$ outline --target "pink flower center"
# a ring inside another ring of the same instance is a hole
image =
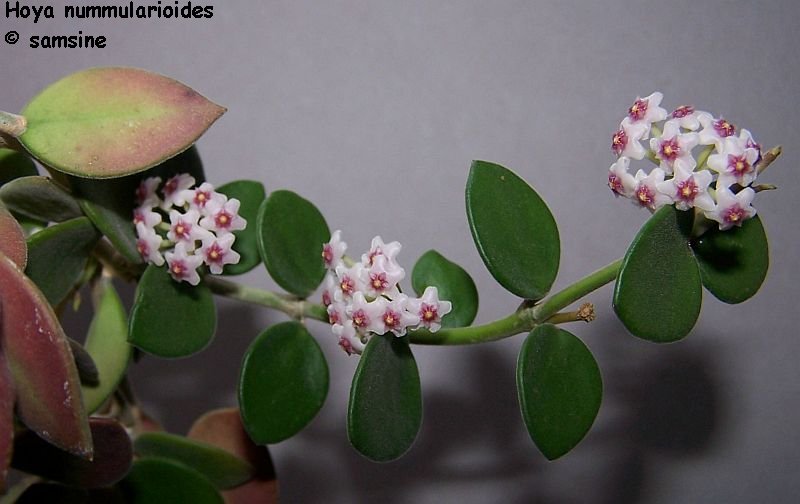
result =
[[[134,225],[139,223],[140,222],[144,223],[144,216],[142,212],[138,210],[136,210],[135,209],[133,218],[134,224]]]
[[[224,258],[226,252],[216,241],[207,249],[206,256],[208,262],[213,263],[220,263]]]
[[[386,273],[370,273],[370,282],[371,286],[375,291],[379,292],[383,292],[388,288],[389,284],[386,278]]]
[[[170,269],[173,275],[178,278],[182,278],[186,276],[188,268],[186,266],[184,262],[180,260],[176,260],[170,265]]]
[[[732,136],[735,132],[735,126],[726,120],[724,119],[719,119],[713,123],[714,128],[720,137],[725,137]]]
[[[168,196],[174,193],[177,189],[178,184],[178,180],[177,176],[176,176],[169,179],[165,184],[163,190],[164,196]]]
[[[209,191],[200,191],[199,189],[195,191],[194,202],[197,206],[201,207],[205,207],[205,205],[209,200],[211,196]]]
[[[333,247],[329,244],[325,244],[323,247],[322,256],[324,263],[326,267],[330,267],[333,262]]]
[[[173,232],[178,239],[184,240],[188,240],[191,232],[192,226],[191,224],[184,221],[178,221],[173,227]]]
[[[331,310],[329,313],[329,323],[332,325],[341,323],[340,322],[341,318],[337,310]]]
[[[353,325],[359,328],[364,329],[369,325],[370,321],[367,315],[363,309],[360,309],[353,312],[352,318],[353,322]]]
[[[352,355],[353,353],[353,348],[351,342],[347,339],[343,337],[339,339],[339,345],[348,355]]]
[[[687,105],[681,105],[674,110],[671,114],[673,118],[682,118],[687,116],[694,112],[694,107]]]
[[[690,177],[676,184],[676,197],[681,200],[687,202],[693,202],[699,191],[698,187],[694,180],[694,177]]]
[[[727,224],[739,224],[745,217],[745,211],[737,204],[725,210],[723,214],[723,218]]]
[[[143,182],[141,183],[140,183],[135,192],[137,204],[142,204],[146,198],[147,196],[147,188],[144,182]]]
[[[751,164],[747,161],[746,156],[743,154],[738,156],[734,155],[728,155],[728,171],[737,177],[741,177],[746,174],[751,172],[752,168]]]
[[[215,222],[217,227],[224,229],[230,227],[232,220],[233,216],[224,210],[220,210],[215,216]]]
[[[389,329],[396,329],[400,324],[400,318],[401,320],[400,314],[388,308],[383,315],[383,321],[385,325]]]
[[[628,142],[628,138],[626,133],[623,128],[613,134],[612,139],[611,149],[616,155],[620,155],[622,153]]]
[[[645,115],[648,109],[649,105],[648,101],[641,99],[637,99],[634,103],[629,109],[628,113],[631,120],[636,121],[642,119]]]
[[[322,301],[324,306],[329,306],[332,302],[330,293],[326,290],[324,290],[322,296]]]
[[[616,194],[623,194],[624,188],[623,190],[623,185],[619,177],[615,173],[610,173],[608,177],[608,187]]]
[[[340,283],[340,287],[342,291],[345,295],[350,296],[354,293],[355,289],[355,282],[348,276],[346,275],[342,277]]]
[[[636,192],[636,196],[637,200],[641,206],[649,207],[653,205],[655,196],[654,192],[651,188],[644,184],[640,184],[637,188]]]
[[[434,322],[438,320],[438,307],[435,305],[431,305],[423,303],[420,308],[419,316],[423,322],[430,323]]]
[[[661,159],[671,162],[675,160],[680,154],[681,149],[676,138],[671,138],[673,139],[664,140],[661,142],[659,151]]]
[[[382,252],[380,248],[375,248],[368,253],[368,261],[370,266],[374,264],[374,258],[379,255],[382,255]]]
[[[147,258],[150,254],[150,248],[147,242],[143,239],[139,239],[136,246],[138,251],[143,258]]]

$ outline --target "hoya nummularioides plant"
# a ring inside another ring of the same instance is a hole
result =
[[[756,182],[781,149],[763,150],[750,133],[729,121],[685,105],[668,112],[659,93],[636,99],[611,140],[616,159],[606,179],[613,193],[652,213],[621,258],[556,290],[562,244],[555,217],[539,194],[515,171],[488,161],[473,161],[466,184],[466,217],[478,254],[492,277],[516,299],[505,317],[476,325],[479,292],[469,272],[434,249],[422,254],[408,275],[397,259],[401,244],[376,238],[360,259],[348,257],[340,231],[331,232],[321,211],[311,202],[287,189],[267,192],[261,182],[237,180],[215,188],[206,181],[194,141],[225,111],[181,83],[142,70],[109,68],[77,72],[43,91],[19,115],[0,113],[0,198],[9,211],[0,209],[0,387],[0,477],[10,462],[19,469],[75,488],[113,487],[124,495],[159,495],[179,489],[185,500],[219,502],[220,491],[244,485],[260,488],[271,469],[266,445],[292,438],[313,420],[326,400],[330,380],[324,345],[361,355],[349,391],[346,428],[352,446],[375,462],[397,459],[412,447],[422,422],[421,381],[412,349],[417,345],[480,344],[525,333],[516,364],[516,387],[522,421],[535,445],[549,459],[559,458],[577,446],[594,423],[603,396],[602,374],[587,344],[563,325],[595,320],[593,305],[584,299],[605,284],[614,282],[613,308],[632,335],[656,343],[678,341],[691,333],[701,308],[703,288],[725,303],[740,303],[758,292],[770,262],[766,233],[753,205],[755,194],[773,187]],[[133,349],[161,359],[186,358],[206,348],[217,331],[215,295],[279,311],[292,320],[271,324],[253,338],[238,368],[237,407],[202,417],[197,426],[214,425],[214,433],[198,438],[143,432],[152,428],[127,379]],[[79,302],[82,287],[90,289],[95,314],[85,344],[70,341],[57,316]],[[231,278],[262,265],[282,291],[276,292],[245,285]],[[112,278],[136,283],[136,296],[130,308],[116,295]],[[321,337],[319,343],[307,326],[313,321],[325,324]],[[39,176],[34,159],[51,175]],[[653,166],[633,172],[633,162]],[[74,459],[93,452],[94,462]],[[96,411],[109,419],[88,421]],[[216,442],[225,452],[198,440]],[[322,303],[312,301],[321,289]]]

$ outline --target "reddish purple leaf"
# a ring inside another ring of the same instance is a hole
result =
[[[0,253],[4,254],[17,264],[21,270],[25,269],[27,261],[27,245],[23,231],[19,224],[1,202],[0,205]]]
[[[131,467],[133,453],[131,440],[124,427],[114,419],[106,418],[93,418],[89,419],[94,446],[94,456],[91,461],[60,450],[47,443],[30,431],[18,434],[14,444],[15,450],[12,464],[14,468],[52,480],[84,488],[97,488],[110,486],[123,478]]]
[[[156,165],[190,147],[225,110],[180,82],[151,72],[133,68],[93,68],[72,74],[50,85],[35,97],[23,110],[28,129],[18,138],[23,146],[38,159],[50,167],[78,176],[92,178],[113,178],[141,171]]]
[[[32,281],[26,277],[14,263],[4,255],[0,253],[0,301],[3,315],[0,321],[0,343],[14,384],[17,414],[21,421],[44,439],[62,449],[79,456],[88,458],[92,457],[92,441],[86,414],[83,406],[79,378],[68,341],[56,317],[47,301]]]
[[[14,431],[13,413],[14,397],[14,391],[10,375],[1,349],[0,352],[0,495],[6,491],[6,483],[8,468],[11,456]],[[0,319],[2,319],[2,305],[0,305]]]
[[[208,412],[197,420],[190,429],[187,437],[213,445],[226,451],[250,463],[256,471],[253,479],[238,487],[221,492],[227,504],[273,504],[278,502],[278,485],[273,464],[268,449],[264,446],[255,445],[250,439],[243,427],[238,409],[232,408],[225,408]]]

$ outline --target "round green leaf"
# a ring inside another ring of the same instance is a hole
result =
[[[251,270],[261,262],[258,247],[257,219],[260,206],[266,197],[264,186],[260,182],[248,180],[241,180],[228,183],[218,188],[217,191],[229,197],[240,200],[239,215],[247,220],[247,226],[244,230],[234,231],[235,239],[233,249],[241,255],[239,263],[226,265],[222,274],[231,275],[236,275],[245,273]]]
[[[47,222],[60,222],[82,216],[83,214],[77,201],[71,194],[54,182],[51,178],[42,176],[29,176],[16,179],[0,187],[0,197],[9,209],[18,214],[29,218]]]
[[[73,175],[92,178],[113,178],[145,170],[183,151],[193,144],[225,110],[190,88],[170,78],[135,68],[94,68],[72,74],[50,85],[30,101],[22,113],[27,119],[27,129],[19,138],[20,143],[32,154],[46,165]]]
[[[38,175],[38,171],[32,159],[28,156],[8,148],[0,148],[0,187],[17,178]]]
[[[294,435],[304,428],[316,415],[321,408],[327,395],[329,383],[329,375],[327,363],[317,343],[302,324],[295,322],[286,322],[270,327],[255,339],[245,354],[239,380],[239,403],[243,424],[253,441],[258,444],[277,443]]]
[[[420,380],[417,366],[406,337],[400,338],[390,335],[373,336],[365,349],[353,378],[350,394],[347,421],[348,437],[354,448],[372,461],[385,462],[399,458],[412,446],[420,427],[422,418],[422,406]]]
[[[134,450],[137,455],[145,457],[149,456],[170,459],[181,463],[204,475],[219,490],[236,487],[246,482],[252,477],[254,470],[248,463],[215,446],[180,436],[161,432],[141,433],[134,442]]]
[[[705,233],[692,244],[699,266],[703,285],[716,297],[726,303],[740,303],[752,297],[758,290],[766,277],[769,264],[768,240],[761,219],[757,216],[743,222],[741,227],[736,227],[721,232],[716,226]]]
[[[101,236],[88,218],[80,217],[48,227],[31,236],[28,241],[28,263],[25,274],[36,283],[51,305],[56,306],[65,298],[81,277],[92,250]]]
[[[412,285],[417,295],[421,296],[427,286],[436,286],[440,299],[452,302],[452,311],[442,318],[442,327],[462,327],[470,325],[475,318],[478,308],[478,292],[472,279],[466,271],[455,263],[450,261],[433,249],[420,256],[412,272]]]
[[[676,341],[686,336],[695,324],[701,310],[702,292],[699,268],[689,245],[689,235],[692,225],[692,212],[680,212],[670,205],[660,209],[646,222],[632,242],[625,256],[616,282],[613,303],[616,313],[627,329],[635,336],[658,343]]]
[[[204,504],[223,504],[223,499],[215,487],[205,476],[181,463],[172,460],[154,457],[145,457],[136,461],[128,475],[119,483],[119,487],[127,497],[127,502],[134,504],[172,504],[181,503]]]
[[[98,371],[99,383],[92,387],[84,385],[82,389],[85,408],[90,414],[96,411],[114,391],[124,376],[132,354],[132,346],[127,342],[128,328],[126,311],[112,284],[111,279],[102,279],[98,285],[96,294],[95,313],[89,328],[85,344],[85,349],[93,359]]]
[[[272,193],[259,209],[257,224],[259,251],[269,273],[280,286],[289,292],[303,298],[311,294],[319,285],[324,277],[325,270],[321,256],[322,246],[330,240],[330,231],[324,218],[314,205],[291,191],[280,190]]]
[[[165,267],[158,267],[151,264],[146,269],[139,282],[133,307],[130,317],[128,341],[146,352],[162,357],[171,358],[185,357],[201,351],[212,341],[216,327],[216,313],[212,293],[203,283],[193,286],[185,282],[174,281]]]
[[[569,452],[583,439],[596,418],[602,400],[602,378],[598,367],[589,349],[575,336],[550,324],[545,324],[535,328],[526,339],[519,355],[516,372],[518,397],[523,418],[532,439],[543,454],[551,461]]]
[[[559,234],[554,218],[542,199],[525,181],[509,170],[499,165],[482,161],[475,161],[472,166],[466,188],[466,209],[472,235],[480,255],[493,277],[506,289],[520,297],[537,300],[543,298],[550,289],[557,275],[560,258],[560,247]]]

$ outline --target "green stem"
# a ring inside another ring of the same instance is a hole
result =
[[[328,315],[324,306],[301,300],[295,299],[272,292],[242,285],[222,278],[209,275],[205,277],[203,282],[216,294],[234,299],[264,306],[279,310],[294,318],[308,318],[328,323]]]
[[[529,317],[525,310],[520,310],[506,317],[484,325],[449,329],[441,329],[435,333],[425,330],[413,331],[409,333],[411,343],[435,345],[458,345],[488,342],[501,339],[532,330],[535,324]]]
[[[540,323],[545,322],[552,316],[562,309],[595,290],[614,280],[618,274],[623,260],[619,259],[606,266],[590,274],[549,297],[543,302],[532,308],[533,312],[533,319]]]
[[[21,136],[27,128],[27,121],[23,116],[7,112],[0,111],[0,135],[15,138]]]

